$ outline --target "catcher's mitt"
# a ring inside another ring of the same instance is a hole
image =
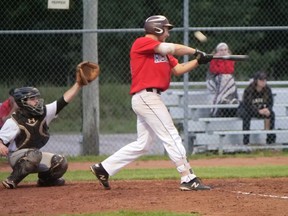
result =
[[[82,86],[86,85],[94,80],[98,77],[100,73],[100,69],[98,64],[91,62],[87,61],[83,61],[77,65],[76,72],[76,82],[81,86]]]

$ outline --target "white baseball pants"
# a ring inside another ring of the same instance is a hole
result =
[[[153,142],[156,135],[162,142],[170,158],[174,163],[177,168],[178,172],[182,174],[181,182],[188,182],[197,176],[192,173],[186,172],[191,169],[186,157],[186,151],[182,143],[182,140],[174,124],[170,114],[167,108],[163,102],[159,94],[155,92],[148,92],[144,89],[132,96],[132,108],[137,116],[137,140],[123,147],[115,153],[100,163],[109,174],[111,176],[117,173],[122,168],[147,152],[153,143]]]

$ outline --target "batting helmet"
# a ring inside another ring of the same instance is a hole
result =
[[[164,27],[168,27],[169,31],[170,30],[174,27],[173,25],[169,23],[168,19],[164,16],[160,15],[153,15],[155,16],[151,16],[145,20],[144,28],[146,33],[149,34],[153,34],[158,36],[163,34],[164,32]]]
[[[34,87],[22,87],[20,88],[16,88],[14,91],[13,96],[15,101],[19,108],[24,110],[28,112],[30,114],[34,116],[38,116],[43,114],[44,112],[44,101],[41,97],[40,99],[40,93],[38,89]],[[32,106],[27,103],[27,99],[29,98],[33,98],[36,97],[38,98],[38,103],[35,105],[37,106]]]

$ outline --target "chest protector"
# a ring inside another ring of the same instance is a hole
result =
[[[43,147],[48,141],[50,137],[48,130],[49,129],[46,123],[45,116],[46,118],[46,108],[44,112],[41,116],[27,116],[24,114],[19,112],[13,113],[12,117],[16,122],[18,125],[20,130],[20,134],[15,138],[16,145],[18,149],[29,148],[34,148],[39,149]]]

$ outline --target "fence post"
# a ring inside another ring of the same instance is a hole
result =
[[[188,122],[189,117],[188,102],[189,80],[189,76],[187,72],[185,75],[184,73],[184,95],[183,99],[184,117],[183,125],[184,133],[184,145],[186,148],[188,150],[192,148],[193,148],[193,146],[189,146],[189,141]],[[183,19],[184,33],[183,42],[184,40],[183,44],[189,46],[189,0],[183,0],[183,12],[184,10]],[[186,62],[189,60],[187,55],[185,55],[183,61]],[[190,151],[189,154],[191,154]]]
[[[99,83],[98,79],[87,86],[83,88],[82,92],[83,126],[82,130],[83,138],[83,155],[89,155],[93,154],[95,155],[99,155],[99,92]],[[83,0],[83,3],[84,29],[97,29],[98,19],[98,1],[92,0]],[[83,60],[88,60],[97,63],[98,61],[97,33],[92,34],[83,34]],[[93,48],[91,52],[91,47]]]

